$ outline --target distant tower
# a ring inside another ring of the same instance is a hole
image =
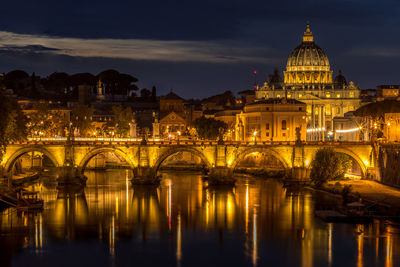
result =
[[[102,82],[100,81],[102,80],[99,80],[97,86],[97,92],[96,99],[99,100],[104,100],[105,96],[104,95],[104,87]]]
[[[79,85],[78,88],[78,99],[80,104],[84,104],[85,105],[89,103],[90,101],[90,93],[92,89],[91,86],[87,85]]]
[[[160,137],[160,124],[157,118],[155,118],[155,120],[153,124],[153,138],[155,139]]]

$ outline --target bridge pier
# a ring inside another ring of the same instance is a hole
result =
[[[311,169],[306,167],[292,167],[287,174],[287,176],[285,179],[285,180],[290,181],[301,183],[306,183],[310,181],[310,175]]]
[[[57,182],[59,187],[80,186],[84,186],[86,183],[87,178],[83,176],[80,172],[77,167],[71,166],[63,166],[57,168],[58,174]]]
[[[234,185],[236,181],[233,174],[233,170],[231,168],[225,167],[215,167],[210,170],[210,174],[208,175],[208,179],[209,185]]]
[[[137,185],[158,185],[160,181],[160,179],[156,174],[153,168],[149,167],[145,167],[139,166],[141,167],[137,167],[133,170],[134,176],[132,180],[132,184]]]

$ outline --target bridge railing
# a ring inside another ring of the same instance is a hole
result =
[[[141,139],[137,138],[85,138],[75,137],[71,142],[75,145],[98,145],[113,144],[134,145],[138,145],[142,143]],[[147,145],[201,145],[218,145],[218,141],[214,140],[181,140],[149,139],[147,141]],[[256,141],[258,142],[250,141],[224,141],[222,144],[230,146],[264,146],[287,145],[296,145],[296,142],[292,141]],[[60,137],[62,138],[30,138],[26,141],[22,142],[16,142],[10,143],[15,145],[38,144],[46,145],[55,144],[64,144],[67,142],[67,138]],[[332,142],[310,141],[305,141],[300,144],[305,145],[337,146],[345,145],[343,146],[356,145],[369,145],[372,143],[363,141],[359,142],[349,141]]]

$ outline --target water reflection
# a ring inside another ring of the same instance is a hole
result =
[[[0,246],[8,248],[0,253],[0,261],[6,265],[25,266],[28,262],[33,264],[46,262],[50,266],[59,264],[59,257],[63,258],[64,265],[85,266],[77,257],[69,257],[70,253],[86,257],[85,250],[97,252],[90,257],[91,264],[102,266],[138,265],[197,266],[225,264],[251,266],[275,265],[288,266],[393,266],[400,263],[398,229],[394,226],[377,221],[371,225],[326,224],[315,218],[313,214],[315,205],[335,205],[335,201],[308,191],[286,188],[278,181],[239,177],[235,188],[213,188],[204,183],[199,175],[184,173],[164,173],[160,187],[146,186],[131,186],[129,172],[122,170],[102,172],[88,172],[88,184],[86,188],[67,191],[57,191],[53,183],[43,181],[29,189],[39,191],[45,202],[44,212],[35,214],[19,213],[12,209],[3,210],[0,214]],[[50,255],[59,253],[57,259]]]

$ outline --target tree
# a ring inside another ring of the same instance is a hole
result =
[[[116,135],[120,137],[124,137],[128,136],[130,128],[130,125],[134,119],[132,111],[130,107],[124,108],[121,106],[114,106],[113,105],[112,110],[114,116],[114,120],[112,122],[108,122],[107,126],[111,128],[114,128],[115,130]]]
[[[66,122],[60,112],[50,110],[50,106],[49,102],[41,101],[34,104],[33,109],[34,111],[28,115],[28,121],[27,125],[28,133],[31,137],[53,137],[56,135],[61,135],[66,123]]]
[[[227,126],[228,128],[227,124],[222,121],[216,120],[212,118],[206,118],[203,116],[195,120],[193,125],[196,130],[199,137],[203,139],[208,139],[213,140],[218,138],[218,136],[222,135],[225,130],[226,132]]]
[[[92,129],[92,125],[91,125],[94,112],[94,108],[93,107],[89,107],[85,105],[79,105],[73,109],[71,117],[72,127],[73,130],[77,129],[79,132],[81,137],[82,136],[87,136],[88,134]]]
[[[132,90],[136,91],[137,90],[137,86],[132,83],[134,83],[138,81],[138,79],[128,74],[122,74],[115,70],[111,69],[102,72],[97,75],[97,77],[105,86],[105,90],[107,94],[118,94],[127,95],[127,91],[128,92]]]
[[[16,101],[6,96],[1,92],[0,93],[0,148],[0,162],[1,162],[5,153],[8,144],[12,141],[20,141],[26,139],[26,118],[23,113],[21,109]]]
[[[4,82],[4,86],[8,89],[13,89],[15,94],[21,95],[25,95],[25,88],[29,85],[31,80],[29,74],[24,71],[20,70],[13,70],[15,71],[8,72],[5,76],[3,82]]]
[[[148,99],[151,95],[152,94],[151,91],[146,88],[142,88],[144,89],[141,89],[140,93],[140,97],[143,98]]]
[[[157,99],[157,91],[155,86],[152,87],[151,97],[152,101],[156,101]]]
[[[72,75],[69,78],[69,85],[73,88],[71,89],[73,90],[68,92],[68,98],[71,99],[78,99],[79,92],[78,91],[78,86],[81,85],[88,85],[93,87],[94,89],[97,82],[97,77],[90,73],[77,73]]]
[[[44,86],[47,91],[49,91],[54,92],[57,96],[62,97],[66,95],[70,86],[69,79],[70,81],[70,77],[67,73],[61,72],[55,72],[48,76],[46,80],[42,80],[44,81],[43,87]]]
[[[349,168],[351,164],[350,158],[346,155],[334,152],[332,148],[323,148],[318,150],[316,154],[314,159],[311,164],[311,172],[310,176],[311,180],[317,187],[321,187],[323,185],[328,181],[333,180],[342,179]]]

